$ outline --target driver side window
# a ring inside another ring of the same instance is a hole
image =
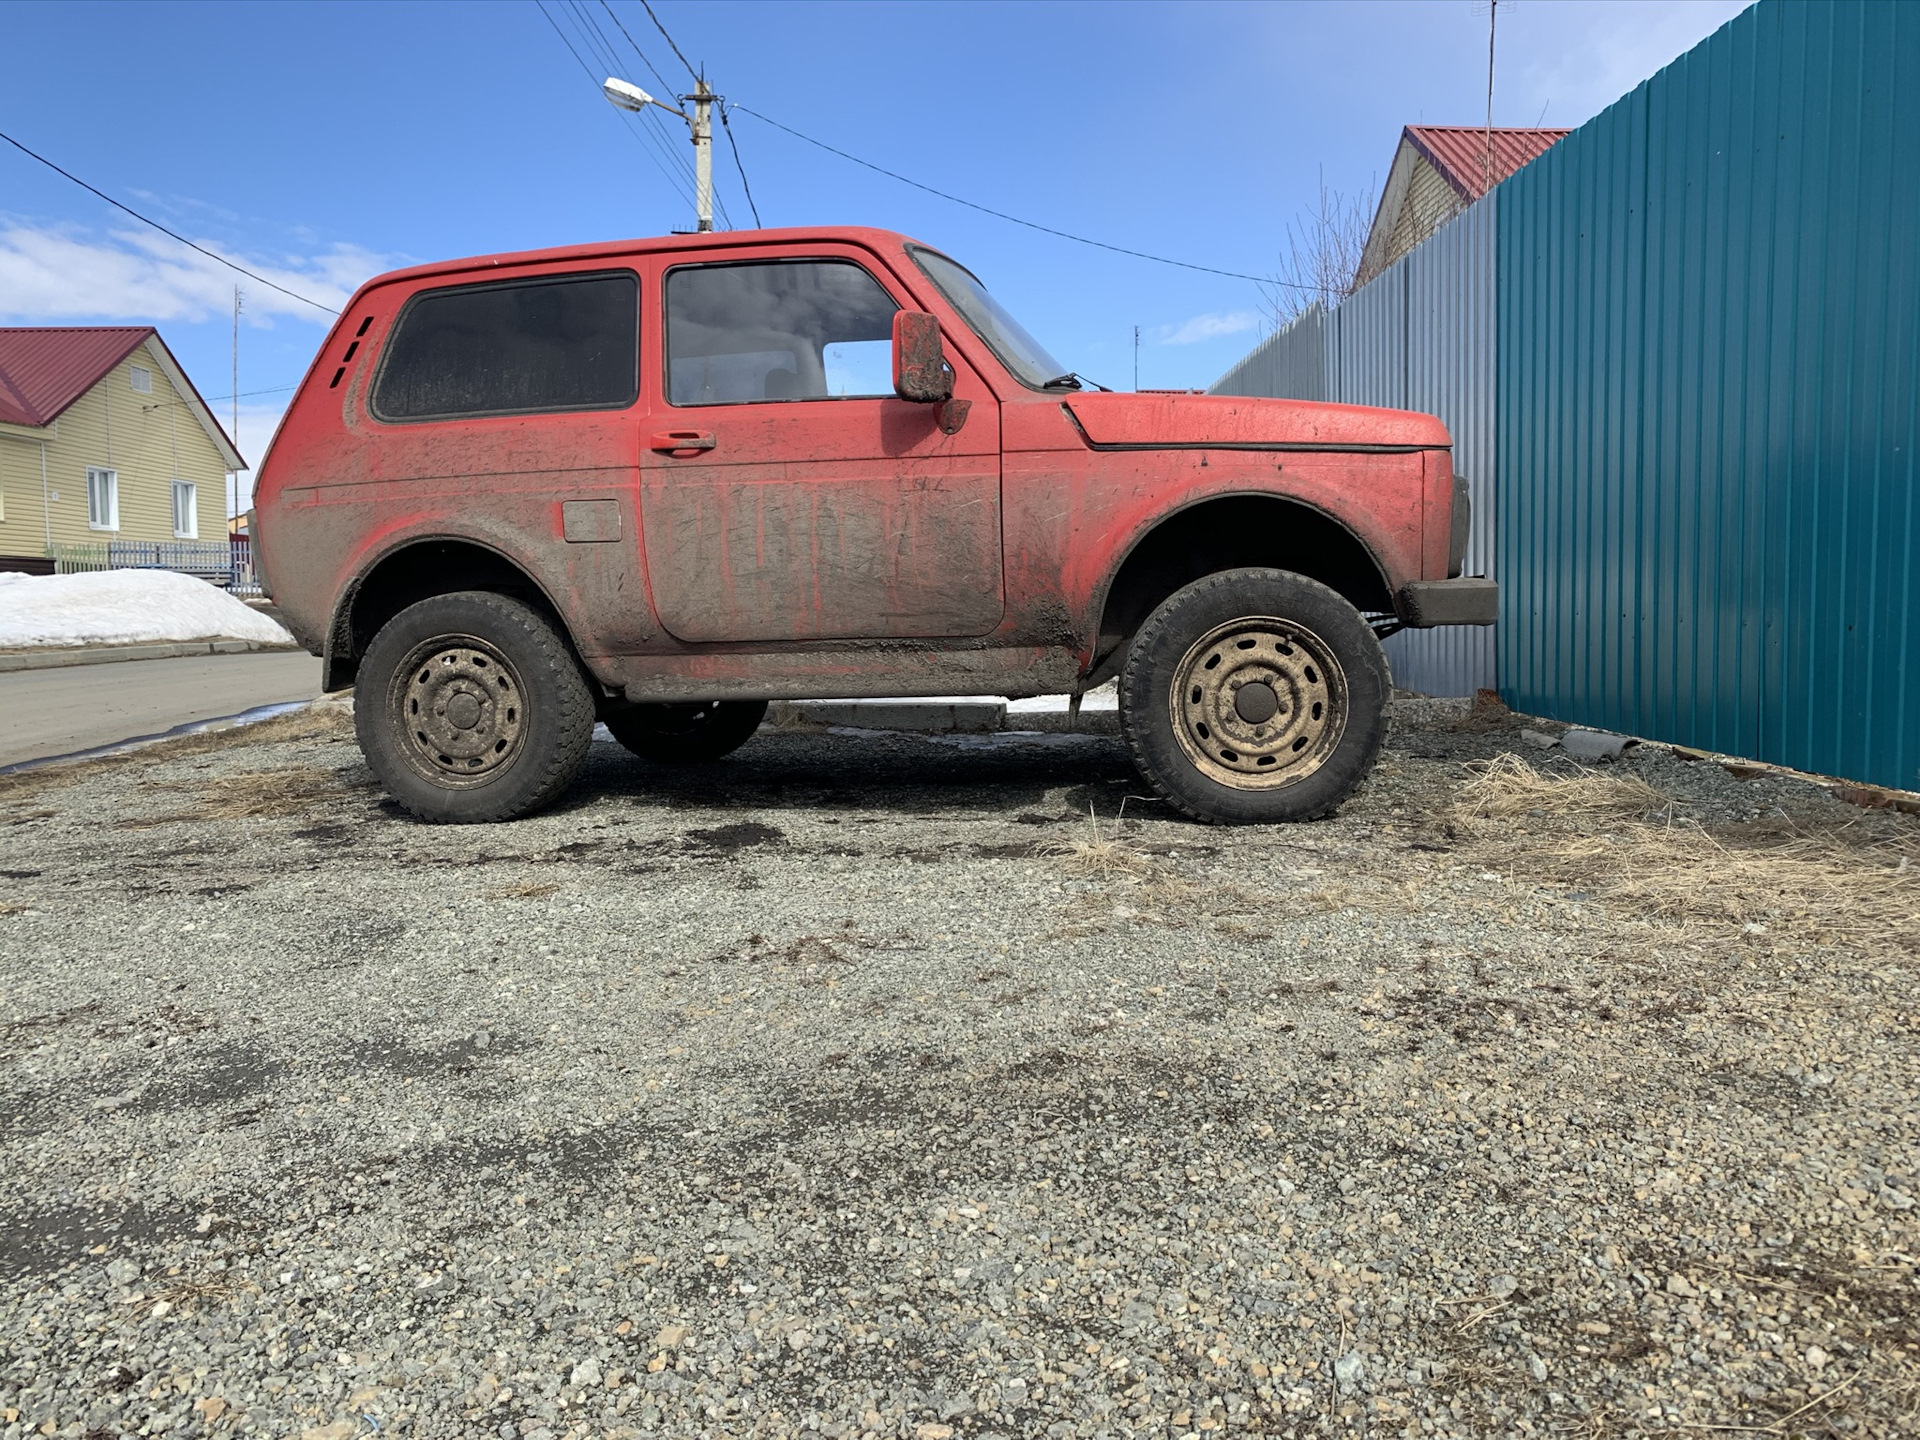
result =
[[[891,335],[896,303],[864,268],[848,260],[757,262],[676,268],[666,279],[666,329],[670,404],[686,406],[892,396]]]

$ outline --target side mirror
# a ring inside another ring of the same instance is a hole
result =
[[[898,398],[919,403],[938,403],[948,401],[953,395],[954,372],[944,358],[938,321],[932,314],[901,309],[893,316],[892,355],[894,389]]]

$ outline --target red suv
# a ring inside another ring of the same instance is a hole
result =
[[[499,820],[526,813],[559,795],[582,764],[597,719],[627,748],[654,762],[712,761],[750,738],[771,699],[985,693],[1017,697],[1082,691],[1118,675],[1122,731],[1144,776],[1169,803],[1200,820],[1265,822],[1326,815],[1364,778],[1380,745],[1389,680],[1378,636],[1397,627],[1493,622],[1494,584],[1461,578],[1467,503],[1442,424],[1428,415],[1291,401],[1099,391],[1063,369],[966,269],[940,252],[886,231],[835,229],[698,234],[451,261],[381,275],[356,293],[301,386],[258,476],[257,546],[272,595],[335,689],[355,686],[358,736],[370,765],[399,803],[431,821]]]

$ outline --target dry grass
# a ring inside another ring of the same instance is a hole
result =
[[[1471,768],[1475,771],[1457,792],[1457,812],[1464,818],[1501,818],[1538,813],[1561,817],[1645,816],[1670,804],[1671,798],[1635,775],[1609,774],[1583,770],[1568,774],[1545,774],[1509,752]]]
[[[1485,863],[1543,875],[1645,916],[1714,933],[1791,934],[1807,942],[1847,944],[1868,954],[1920,949],[1920,848],[1909,839],[1865,842],[1843,830],[1753,836],[1733,844],[1693,822],[1655,819],[1671,799],[1635,776],[1586,773],[1543,774],[1515,756],[1505,754],[1480,768],[1458,791],[1456,817],[1472,835]]]
[[[282,818],[302,813],[315,805],[349,793],[338,772],[316,765],[302,765],[279,769],[212,776],[196,781],[170,782],[156,788],[193,795],[186,809],[158,815],[134,817],[120,822],[120,828],[143,829],[178,822],[272,818]]]
[[[1913,857],[1891,848],[1880,854],[1835,844],[1831,838],[1810,838],[1754,848],[1730,848],[1696,825],[1654,826],[1635,823],[1618,836],[1572,838],[1549,849],[1548,860],[1564,877],[1595,882],[1604,896],[1645,914],[1679,922],[1696,921],[1720,926],[1768,924],[1877,950],[1896,942],[1911,950],[1920,946],[1920,869]]]
[[[1121,813],[1117,815],[1110,833],[1104,831],[1091,805],[1088,812],[1087,834],[1084,838],[1049,843],[1038,848],[1040,854],[1060,857],[1066,861],[1068,868],[1088,874],[1109,878],[1118,875],[1145,876],[1154,868],[1150,858],[1128,844],[1122,837],[1123,801]]]
[[[25,812],[14,809],[25,801],[113,770],[166,763],[246,745],[341,739],[351,736],[353,725],[351,712],[341,705],[323,704],[304,707],[254,724],[202,732],[158,741],[120,755],[56,764],[0,776],[0,823],[18,823],[31,818],[48,818],[52,811]]]
[[[240,1274],[236,1271],[207,1271],[194,1275],[170,1276],[154,1288],[145,1298],[151,1301],[163,1301],[171,1308],[186,1313],[223,1304],[232,1299],[239,1288]]]
[[[273,770],[249,772],[214,778],[204,783],[194,813],[195,818],[214,820],[281,817],[303,812],[315,803],[344,794],[347,788],[336,771],[318,766],[306,765]]]
[[[1081,935],[1101,932],[1113,921],[1169,926],[1210,919],[1224,933],[1267,938],[1270,933],[1259,925],[1231,917],[1262,914],[1273,903],[1271,897],[1219,879],[1196,880],[1182,874],[1156,856],[1143,851],[1125,839],[1119,814],[1107,829],[1090,807],[1085,836],[1040,846],[1037,853],[1061,859],[1069,870],[1108,882],[1105,887],[1077,897],[1063,909],[1064,934]]]
[[[528,882],[494,888],[485,892],[485,899],[525,899],[542,898],[557,893],[561,888],[559,884],[546,882]]]

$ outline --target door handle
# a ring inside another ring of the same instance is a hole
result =
[[[652,436],[650,448],[659,452],[689,452],[710,451],[716,447],[716,437],[710,432],[673,431],[656,433]]]

